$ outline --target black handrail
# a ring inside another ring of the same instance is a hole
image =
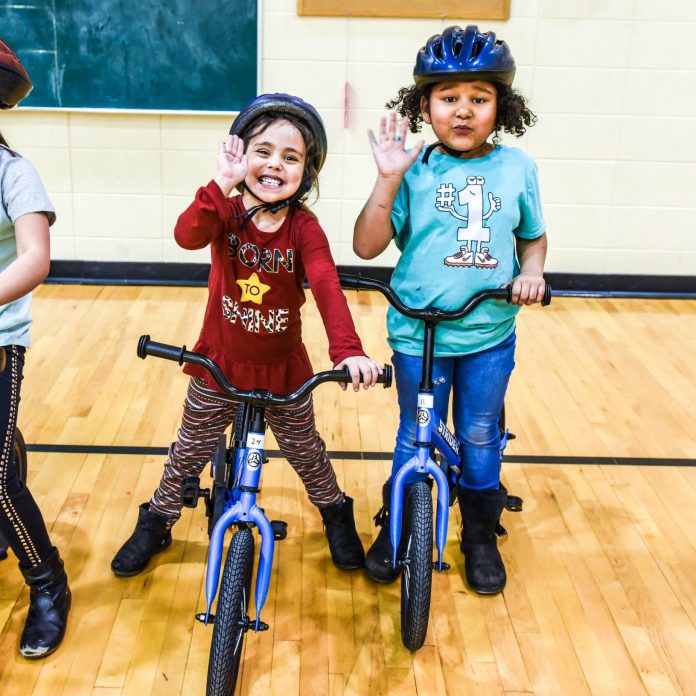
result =
[[[174,361],[181,365],[186,362],[199,365],[207,370],[224,393],[240,401],[244,401],[257,405],[287,405],[297,402],[305,397],[320,384],[331,381],[336,382],[350,382],[352,379],[347,368],[340,370],[324,371],[314,375],[295,391],[288,395],[278,395],[265,390],[244,390],[238,389],[230,384],[217,364],[211,359],[201,354],[191,351],[187,351],[185,346],[179,347],[155,342],[151,340],[149,335],[142,335],[138,341],[137,356],[143,359],[148,355]],[[377,381],[383,384],[384,388],[391,386],[392,380],[392,365],[384,365],[382,374],[378,376]]]

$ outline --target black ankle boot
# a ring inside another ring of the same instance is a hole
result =
[[[374,518],[375,524],[380,530],[376,539],[366,554],[365,565],[366,574],[373,581],[384,583],[391,583],[399,577],[400,571],[392,566],[393,549],[390,538],[390,516],[391,494],[391,482],[389,481],[384,484],[382,489],[383,505]]]
[[[365,559],[364,549],[356,530],[353,511],[353,499],[345,495],[345,500],[341,503],[319,508],[323,521],[328,542],[333,562],[337,567],[346,570],[356,569],[363,566]]]
[[[460,548],[465,557],[465,570],[467,582],[474,591],[481,594],[495,594],[502,591],[506,583],[506,571],[500,554],[497,547],[497,531],[501,529],[499,520],[507,501],[507,490],[501,485],[499,489],[475,490],[463,488],[458,488],[458,498],[463,524]]]
[[[71,602],[71,595],[63,562],[59,555],[58,550],[54,548],[52,554],[37,566],[26,568],[20,565],[20,570],[30,590],[30,604],[23,632],[20,641],[20,653],[25,657],[33,659],[45,657],[57,649],[65,634]]]
[[[139,516],[134,532],[118,551],[111,563],[111,569],[117,576],[132,576],[140,573],[146,568],[153,555],[164,550],[170,546],[172,541],[171,532],[168,526],[168,521],[163,517],[149,510],[149,502],[139,505]]]

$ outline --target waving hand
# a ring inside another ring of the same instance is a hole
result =
[[[403,119],[398,130],[396,113],[391,112],[388,117],[381,117],[378,138],[370,128],[368,132],[372,150],[380,176],[387,177],[402,177],[419,155],[424,145],[424,141],[419,141],[409,153],[405,149],[405,142],[409,121],[407,117]]]

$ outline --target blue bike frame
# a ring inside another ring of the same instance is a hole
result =
[[[435,542],[438,553],[437,570],[443,571],[442,558],[448,532],[449,484],[455,484],[461,472],[461,452],[458,440],[434,409],[434,396],[432,392],[426,390],[418,392],[417,407],[417,453],[402,466],[392,480],[390,527],[390,538],[393,550],[392,565],[396,567],[399,542],[401,537],[403,504],[406,482],[412,474],[429,474],[435,479],[437,487],[437,504]],[[438,465],[431,457],[432,446],[442,454],[447,463]],[[506,429],[501,437],[500,449],[501,455],[507,444],[510,432]]]
[[[265,455],[265,407],[271,405],[287,405],[298,401],[307,395],[318,385],[325,382],[348,382],[352,379],[347,369],[322,372],[313,376],[292,394],[279,396],[264,390],[241,391],[230,385],[217,364],[205,356],[177,347],[151,341],[148,334],[139,339],[137,354],[142,358],[150,355],[174,361],[181,365],[185,362],[200,365],[208,371],[223,392],[245,404],[241,437],[243,441],[235,443],[236,453],[233,486],[226,481],[224,508],[211,533],[206,575],[206,610],[203,620],[207,625],[211,618],[211,608],[218,589],[225,532],[233,524],[256,524],[261,536],[260,558],[255,589],[255,605],[257,614],[254,626],[255,631],[261,630],[260,614],[267,597],[275,545],[275,538],[272,524],[256,502]],[[386,388],[391,386],[392,374],[391,367],[385,365],[382,373],[377,380]]]
[[[460,444],[434,409],[434,390],[432,374],[436,327],[439,322],[462,318],[471,312],[485,299],[512,300],[511,286],[480,291],[471,297],[463,307],[455,311],[447,311],[436,308],[414,308],[404,305],[389,285],[375,279],[343,274],[338,274],[343,286],[356,289],[367,288],[380,291],[397,311],[404,315],[424,322],[423,354],[423,371],[417,398],[417,413],[416,454],[403,465],[393,477],[391,493],[390,536],[393,550],[392,565],[396,568],[402,528],[402,518],[404,494],[407,480],[415,475],[431,475],[437,484],[437,507],[435,541],[438,553],[437,566],[438,572],[443,570],[442,557],[447,537],[449,500],[449,483],[455,484],[461,472]],[[433,446],[443,455],[446,462],[441,467],[430,457]],[[541,305],[549,305],[551,298],[551,288],[547,284]],[[509,439],[507,430],[502,434],[500,443],[501,455]],[[448,482],[448,473],[452,480]]]
[[[255,589],[255,599],[256,615],[254,630],[258,631],[261,625],[260,618],[261,610],[266,601],[271,574],[275,543],[274,533],[270,522],[263,511],[256,503],[256,492],[259,488],[262,467],[265,460],[264,448],[265,432],[256,432],[250,428],[243,447],[237,449],[235,467],[235,484],[229,499],[225,501],[225,510],[216,523],[211,534],[206,574],[206,608],[205,623],[207,624],[211,615],[211,608],[218,589],[225,533],[230,526],[236,523],[252,523],[257,526],[261,537],[260,557]]]

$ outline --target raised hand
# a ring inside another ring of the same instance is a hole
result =
[[[220,141],[218,149],[217,170],[216,182],[220,185],[222,190],[228,195],[230,191],[246,177],[248,170],[247,157],[244,151],[244,143],[237,135],[229,135],[225,141]]]
[[[380,175],[389,178],[396,177],[400,178],[411,166],[419,155],[425,142],[420,140],[410,152],[405,151],[405,142],[409,121],[406,116],[402,121],[397,131],[397,113],[391,112],[388,117],[380,118],[379,138],[370,128],[368,132],[373,155]]]

